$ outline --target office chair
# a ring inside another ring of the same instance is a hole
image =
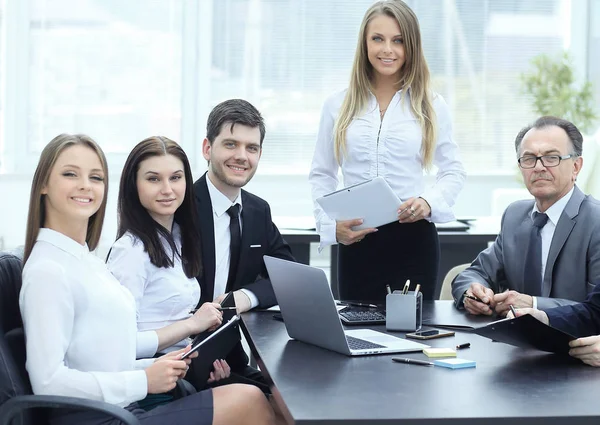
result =
[[[465,264],[461,264],[450,269],[447,273],[443,281],[442,287],[439,299],[442,300],[453,300],[452,291],[451,285],[454,279],[465,269],[470,266],[470,262]]]
[[[86,409],[102,412],[111,417],[119,420],[125,425],[139,425],[138,419],[130,412],[122,408],[108,403],[80,398],[72,397],[37,395],[32,395],[31,385],[25,367],[25,343],[23,326],[19,308],[19,294],[21,286],[22,257],[15,253],[1,252],[0,257],[0,424],[37,425],[47,424],[49,409],[65,408]]]

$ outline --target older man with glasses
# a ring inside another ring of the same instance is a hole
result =
[[[526,187],[536,200],[518,201],[510,205],[503,214],[501,231],[492,246],[481,252],[471,265],[453,281],[452,290],[456,307],[477,315],[507,314],[511,305],[517,308],[535,308],[544,309],[583,301],[596,284],[600,284],[600,202],[592,197],[584,194],[576,185],[576,178],[582,167],[582,135],[574,124],[560,118],[545,116],[520,131],[515,140],[517,159]]]

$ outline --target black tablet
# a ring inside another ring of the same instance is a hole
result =
[[[239,320],[239,316],[235,315],[225,323],[216,330],[204,338],[199,341],[197,337],[194,341],[191,349],[182,355],[181,359],[185,359],[194,352],[200,349],[203,345],[208,345],[210,341],[218,339],[220,334],[226,334],[228,329],[232,328]],[[228,346],[229,350],[232,348]]]

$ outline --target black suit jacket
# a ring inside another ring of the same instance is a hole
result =
[[[597,284],[584,302],[578,304],[562,306],[550,309],[544,310],[548,316],[551,325],[572,335],[578,337],[584,337],[600,334],[600,284]]]
[[[240,257],[235,281],[232,286],[227,288],[227,292],[243,288],[251,291],[258,299],[260,308],[266,308],[278,304],[263,260],[263,255],[268,255],[291,261],[295,261],[290,248],[272,221],[270,207],[266,201],[242,189],[241,193],[242,201],[242,236]],[[206,173],[194,183],[195,198],[198,211],[200,224],[203,271],[202,275],[197,278],[201,288],[201,303],[214,300],[215,258],[214,225],[212,205],[206,181],[207,177]]]

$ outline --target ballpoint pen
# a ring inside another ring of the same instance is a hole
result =
[[[392,358],[392,361],[402,363],[412,364],[426,366],[434,365],[434,363],[432,362],[414,359],[406,358]]]
[[[392,292],[391,288],[389,284],[386,284],[386,288],[387,294],[392,294]]]
[[[236,310],[236,307],[217,307],[215,308],[219,311],[232,310]],[[197,309],[192,309],[191,311],[190,309],[190,314],[193,314],[197,312],[199,310]]]
[[[420,284],[417,284],[415,288],[414,294],[416,298],[418,296],[420,289]]]
[[[513,305],[509,305],[510,310],[512,313],[515,319],[516,317],[517,319],[517,316],[515,308],[514,309]]]
[[[407,279],[403,288],[402,293],[403,295],[407,294],[408,291],[410,286],[410,279]]]

